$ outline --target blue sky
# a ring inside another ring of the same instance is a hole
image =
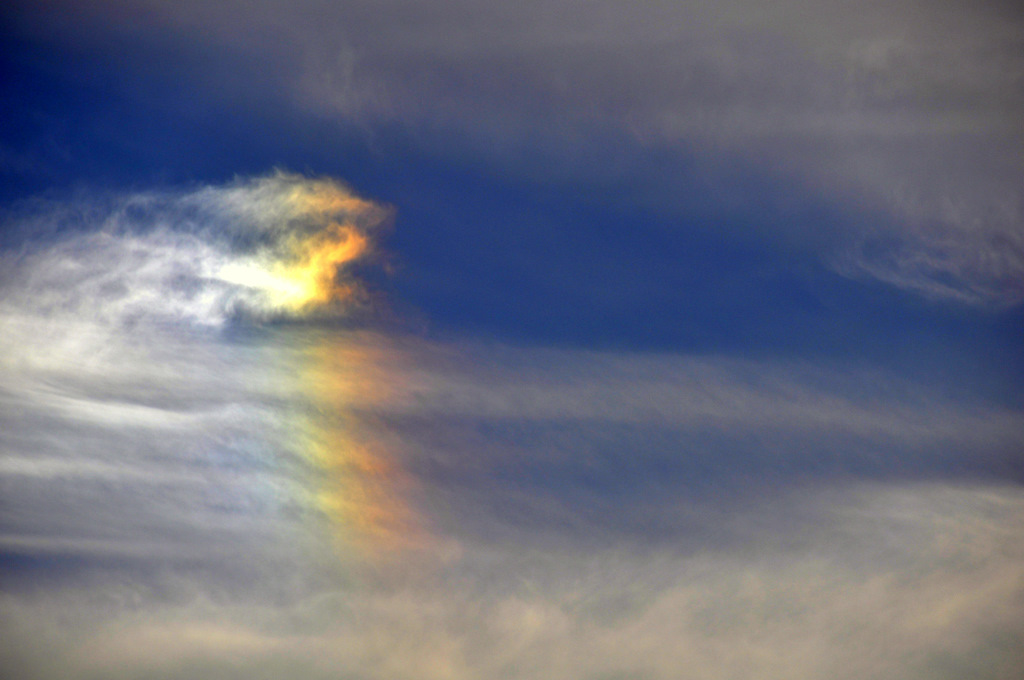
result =
[[[1024,405],[1024,90],[1024,16],[1008,3],[888,1],[853,7],[841,2],[620,3],[609,0],[208,2],[18,2],[2,11],[0,65],[0,507],[0,658],[13,677],[679,678],[772,677],[1013,677],[1021,662]]]

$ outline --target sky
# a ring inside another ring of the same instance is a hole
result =
[[[507,680],[956,678],[1017,679],[1024,659],[1024,13],[1011,2],[954,0],[627,2],[607,0],[245,0],[13,0],[0,12],[0,679],[193,679]]]

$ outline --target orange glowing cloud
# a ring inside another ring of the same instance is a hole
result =
[[[264,226],[263,231],[271,237],[271,245],[249,256],[237,258],[222,264],[214,275],[217,279],[258,292],[266,310],[275,313],[304,314],[327,304],[353,302],[360,292],[357,283],[345,275],[345,266],[371,254],[373,250],[371,234],[386,217],[386,209],[353,195],[344,186],[329,180],[308,180],[299,176],[280,173],[269,180],[274,183],[259,189],[270,194],[260,196],[260,204],[268,215],[274,216],[276,222]]]

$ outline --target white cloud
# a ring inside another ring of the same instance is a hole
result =
[[[59,317],[64,324],[76,318],[86,324],[128,324],[148,318],[160,322],[187,322],[215,326],[238,313],[259,317],[301,315],[332,304],[357,302],[360,291],[343,269],[353,260],[371,254],[370,233],[386,219],[388,211],[353,195],[345,186],[330,180],[309,180],[297,175],[278,173],[267,177],[183,193],[144,193],[115,199],[104,205],[34,207],[29,215],[14,217],[54,236],[42,246],[32,241],[20,253],[6,255],[6,278],[14,282],[2,308],[7,319]],[[88,228],[61,234],[63,223],[85,222]]]

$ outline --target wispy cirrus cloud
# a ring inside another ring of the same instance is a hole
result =
[[[6,277],[13,285],[3,304],[7,316],[60,317],[66,321],[77,318],[87,322],[128,323],[145,316],[217,326],[237,312],[261,317],[301,315],[329,305],[355,305],[363,293],[345,271],[345,266],[371,254],[373,231],[387,219],[388,210],[359,198],[335,182],[279,173],[255,180],[179,193],[149,192],[82,205],[25,208],[27,214],[9,218],[11,231],[37,231],[50,237],[24,244],[20,251],[5,253]]]

